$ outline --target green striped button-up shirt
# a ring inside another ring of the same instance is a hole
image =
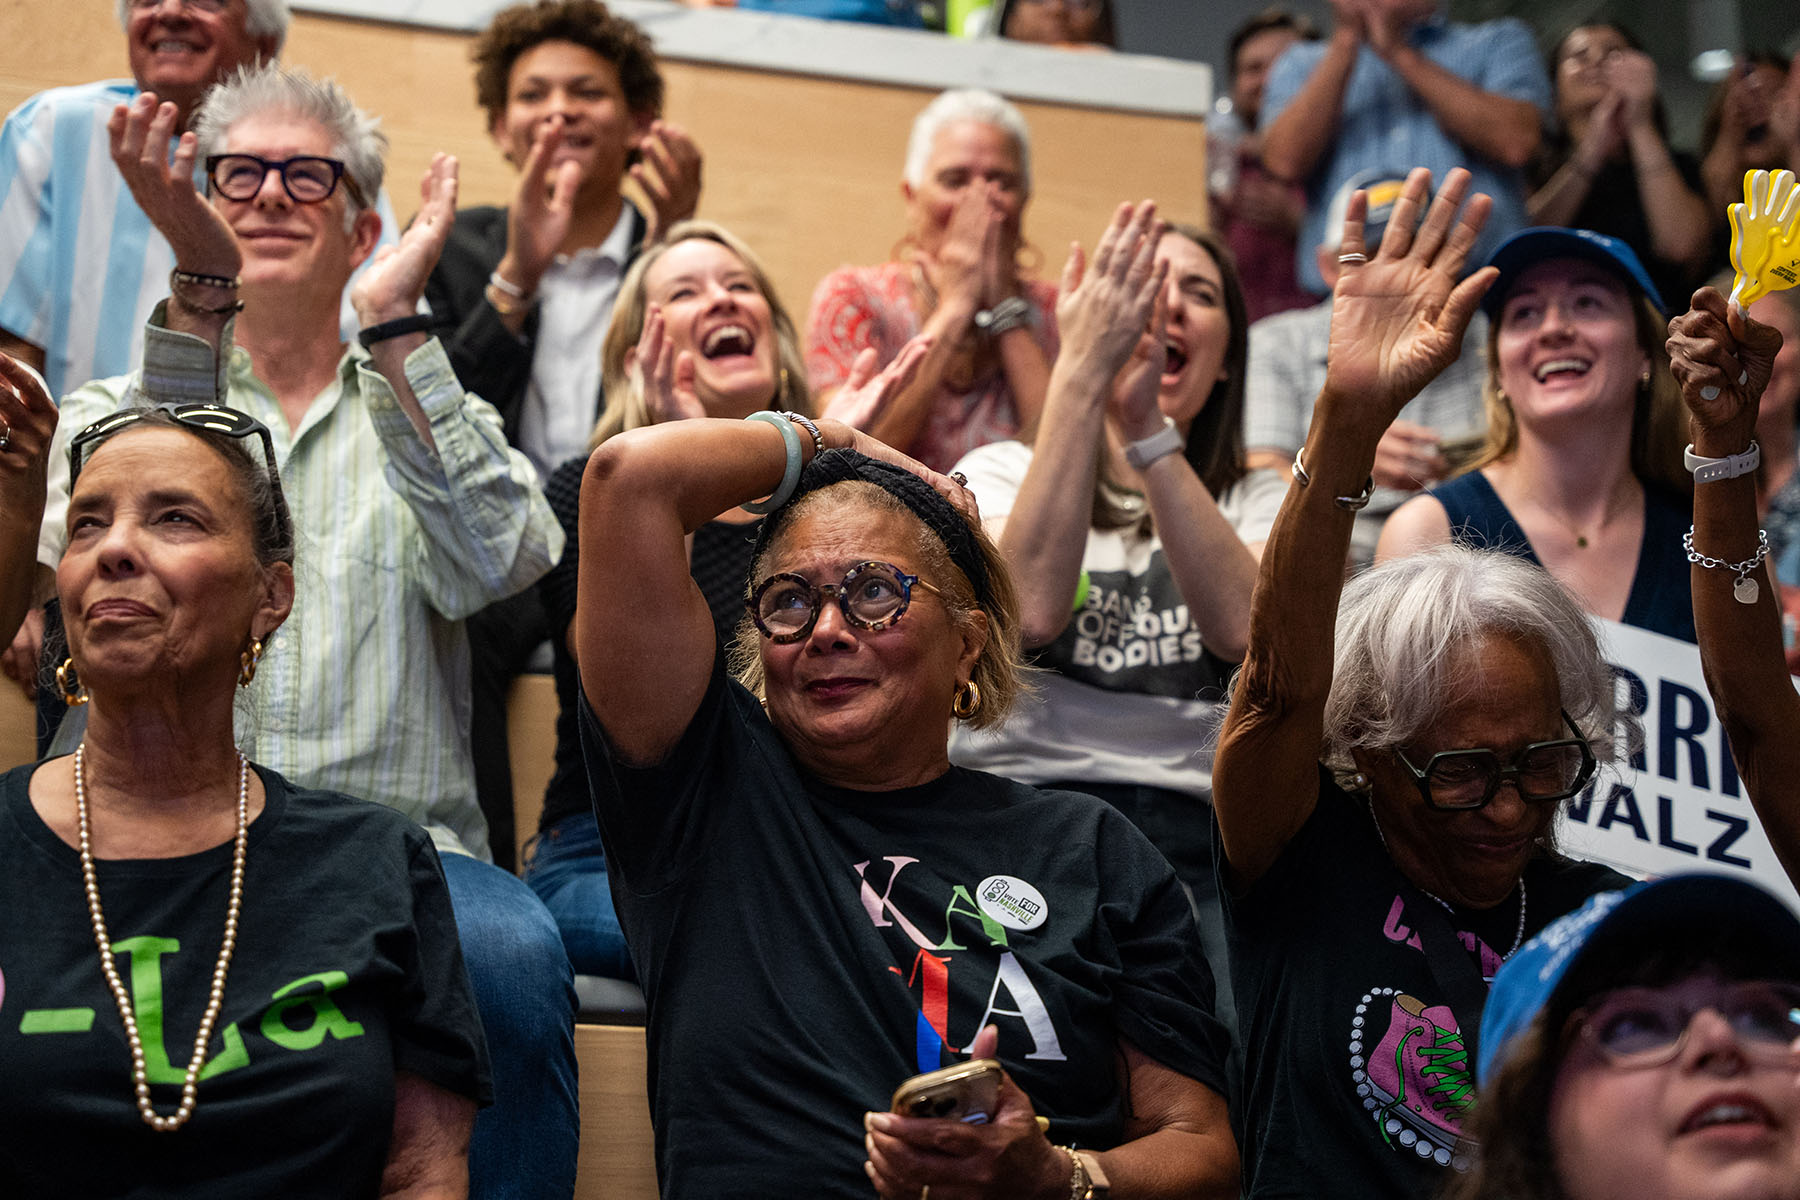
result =
[[[271,432],[297,535],[296,600],[290,619],[272,638],[237,725],[246,754],[304,786],[346,793],[395,807],[427,828],[440,849],[488,857],[486,824],[477,802],[469,747],[470,673],[464,617],[535,582],[558,559],[565,538],[540,491],[530,462],[508,446],[494,407],[461,388],[436,338],[407,357],[405,373],[429,421],[436,452],[424,443],[362,346],[350,344],[333,379],[291,432],[274,393],[253,372],[248,354],[225,337],[226,354],[217,357],[204,340],[160,327],[161,308],[148,326],[142,374],[90,382],[63,399],[38,559],[53,568],[66,544],[67,440],[91,422],[121,407],[148,402],[222,402],[260,419]]]

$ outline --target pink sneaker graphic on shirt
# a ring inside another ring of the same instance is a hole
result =
[[[1352,1066],[1364,1107],[1378,1121],[1384,1140],[1444,1165],[1451,1165],[1457,1150],[1463,1116],[1475,1101],[1474,1085],[1464,1041],[1453,1014],[1447,1006],[1429,1007],[1412,995],[1379,988],[1360,1004],[1352,1041]],[[1378,1013],[1385,996],[1392,996],[1386,1032],[1364,1063],[1362,1048],[1370,1031],[1364,1022]]]

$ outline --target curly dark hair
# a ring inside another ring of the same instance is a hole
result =
[[[612,13],[599,0],[538,0],[503,9],[474,43],[471,56],[476,65],[477,101],[492,122],[500,117],[506,108],[511,68],[519,56],[546,41],[566,41],[588,48],[615,67],[628,108],[635,114],[662,115],[664,84],[650,40],[636,24]]]

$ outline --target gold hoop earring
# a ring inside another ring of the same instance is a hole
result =
[[[68,657],[55,669],[55,678],[65,704],[71,708],[87,704],[89,699],[84,686],[77,676],[72,657]]]
[[[957,686],[953,700],[952,711],[954,717],[961,720],[969,720],[978,712],[982,701],[981,693],[978,685],[972,679],[961,683]]]
[[[238,682],[239,687],[248,687],[254,680],[260,660],[264,652],[264,641],[259,637],[253,637],[247,649],[240,654],[241,667]]]

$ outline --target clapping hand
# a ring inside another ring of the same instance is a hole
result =
[[[1090,269],[1079,246],[1074,246],[1064,269],[1058,303],[1058,325],[1067,362],[1093,372],[1097,387],[1083,389],[1109,404],[1109,412],[1127,441],[1137,440],[1162,426],[1157,394],[1166,360],[1165,338],[1167,263],[1156,261],[1156,248],[1165,230],[1151,201],[1121,205],[1098,243]]]
[[[1690,310],[1670,321],[1667,345],[1672,372],[1680,384],[1684,401],[1697,428],[1730,434],[1726,440],[1747,442],[1754,428],[1761,394],[1769,382],[1782,339],[1777,329],[1757,321],[1735,305],[1730,305],[1717,290],[1707,286],[1694,293]]]
[[[171,163],[168,147],[179,112],[175,103],[160,102],[154,93],[144,92],[129,103],[116,106],[108,122],[110,154],[138,205],[174,250],[176,264],[181,270],[229,278],[236,277],[242,265],[242,253],[231,227],[193,186],[198,142],[192,131],[181,134]]]
[[[436,152],[421,181],[421,209],[401,237],[398,244],[381,248],[352,289],[352,303],[363,326],[369,326],[415,314],[429,277],[446,243],[454,220],[458,182],[458,163],[456,157]]]
[[[581,164],[571,159],[550,167],[562,142],[565,121],[559,115],[542,123],[536,131],[512,202],[508,209],[507,247],[496,273],[528,295],[534,292],[567,236],[572,220],[575,196],[581,180]]]
[[[650,304],[631,367],[638,373],[644,402],[653,423],[708,416],[707,412],[696,391],[697,370],[693,352],[684,350],[677,353],[666,333],[664,317],[660,305]]]
[[[943,242],[934,255],[921,256],[921,265],[931,287],[936,291],[939,304],[954,299],[965,303],[971,312],[993,302],[989,294],[999,286],[1003,217],[992,189],[972,184],[957,198]]]
[[[1457,276],[1488,215],[1492,201],[1479,192],[1463,207],[1470,177],[1466,169],[1453,169],[1420,224],[1430,190],[1430,172],[1415,168],[1395,204],[1378,251],[1368,255],[1363,238],[1368,201],[1361,192],[1353,196],[1346,214],[1339,258],[1343,265],[1334,292],[1325,389],[1340,401],[1371,410],[1385,430],[1404,405],[1460,353],[1463,334],[1483,294],[1499,274],[1487,266],[1458,283]]]
[[[884,370],[876,371],[878,357],[874,347],[866,347],[856,357],[844,384],[838,389],[823,414],[859,430],[870,428],[889,404],[911,384],[932,343],[930,335],[921,334],[909,340]]]
[[[679,126],[658,119],[651,126],[639,145],[641,160],[633,165],[629,172],[648,204],[646,241],[653,243],[660,240],[674,224],[693,217],[697,210],[702,186],[702,155],[696,142]]]

